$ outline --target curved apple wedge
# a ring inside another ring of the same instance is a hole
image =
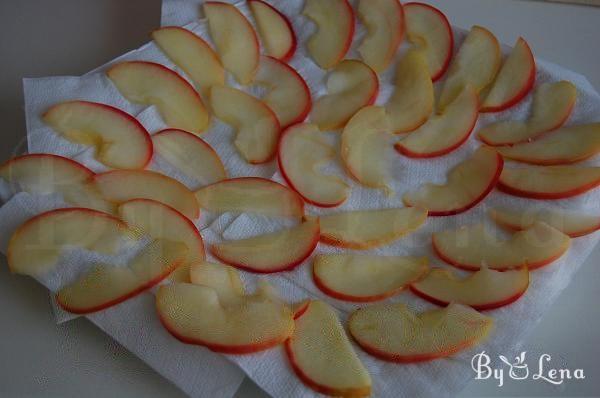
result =
[[[198,134],[205,130],[209,125],[210,117],[199,95],[189,83],[174,71],[160,64],[143,61],[130,61],[116,64],[108,69],[106,73],[123,96],[130,101],[139,104],[156,106],[166,124],[170,127],[183,129]]]
[[[347,397],[368,397],[371,393],[371,377],[354,350],[333,308],[321,301],[310,301],[304,313],[296,319],[294,332],[285,345],[288,358],[296,374],[307,386],[320,393],[332,396]]]
[[[449,172],[446,184],[442,185],[437,185],[429,183],[422,186],[416,191],[406,193],[403,198],[405,205],[421,207],[428,210],[430,216],[444,216],[456,214],[466,211],[479,203],[491,192],[499,178],[503,168],[503,158],[491,148],[481,147],[468,159],[457,165]]]
[[[507,169],[503,170],[498,183],[498,189],[511,195],[536,199],[562,199],[582,194],[600,185],[600,167],[549,166],[544,167],[535,167],[529,168]]]
[[[529,271],[526,266],[516,270],[496,271],[483,266],[480,270],[466,277],[461,277],[448,269],[436,268],[432,269],[426,277],[411,285],[411,290],[420,297],[435,304],[445,306],[451,303],[456,303],[466,305],[480,311],[493,309],[508,305],[519,299],[527,290],[529,283]]]
[[[486,231],[483,224],[462,227],[457,230],[450,230],[434,233],[432,239],[434,251],[446,262],[459,268],[469,270],[479,270],[484,264],[492,269],[499,270],[527,267],[531,270],[544,266],[558,259],[566,252],[570,245],[570,238],[561,232],[547,224],[536,222],[529,229],[516,233],[508,240],[502,240]]]
[[[52,270],[56,265],[62,250],[67,246],[81,248],[105,254],[114,254],[119,249],[121,240],[132,237],[132,233],[122,221],[108,214],[90,209],[78,208],[68,208],[49,211],[38,215],[30,219],[19,227],[10,238],[7,251],[7,260],[10,270],[15,273],[33,276],[39,276]]]
[[[562,128],[545,134],[534,141],[530,142],[519,143],[509,147],[499,147],[498,152],[506,158],[525,163],[541,165],[553,165],[574,163],[594,156],[600,152],[600,123],[593,123],[582,125]]]
[[[358,110],[365,106],[373,104],[378,94],[379,86],[377,75],[369,66],[358,60],[344,60],[333,69],[327,77],[326,84],[328,94],[319,98],[314,102],[310,116],[311,122],[319,126],[320,130],[335,130],[343,127]]]
[[[439,9],[427,4],[414,2],[410,2],[403,5],[408,39],[419,49],[424,51],[427,62],[429,73],[432,81],[436,81],[443,76],[449,66],[452,55],[454,43],[452,28],[445,15]]]
[[[426,273],[428,268],[427,258],[392,256],[361,256],[337,254],[339,255],[322,255],[316,256],[313,265],[313,278],[317,287],[329,296],[342,300],[357,302],[368,302],[382,300],[397,294],[410,284],[416,281]]]
[[[367,249],[381,246],[394,241],[414,231],[424,224],[427,218],[427,211],[416,207],[407,208],[367,210],[336,213],[320,217],[321,241],[330,245],[354,249]]]
[[[224,303],[234,303],[240,300],[245,294],[245,290],[243,282],[240,277],[239,272],[235,268],[225,265],[206,262],[194,263],[190,268],[190,279],[192,284],[204,286],[214,289],[218,296],[220,301]]]
[[[519,38],[516,43],[512,51],[502,66],[490,90],[482,104],[481,108],[481,112],[498,112],[506,109],[514,105],[523,99],[532,89],[535,81],[536,69],[535,59],[528,44],[523,38]]]
[[[115,266],[100,264],[75,281],[60,289],[57,293],[56,298],[59,305],[68,312],[79,314],[86,314],[99,311],[118,304],[154,286],[160,282],[186,259],[188,248],[181,243],[164,240],[155,240],[146,247],[126,266]]]
[[[249,163],[256,164],[269,162],[275,154],[280,131],[280,126],[276,116],[272,110],[260,100],[240,90],[224,86],[212,86],[210,93],[210,99],[211,107],[215,115],[224,122],[234,127],[237,131],[234,144],[240,153]]]
[[[408,157],[423,158],[430,158],[444,155],[458,148],[467,140],[477,121],[479,105],[478,96],[468,85],[462,93],[455,98],[445,109],[442,114],[434,115],[424,124],[400,141],[395,144],[395,150]]]
[[[268,55],[285,62],[292,58],[296,50],[297,44],[296,36],[289,20],[281,12],[271,5],[261,0],[248,0],[248,4],[256,22],[262,42]]]
[[[94,157],[105,166],[122,169],[143,169],[151,159],[153,148],[148,132],[134,117],[114,107],[104,104],[85,101],[68,101],[51,106],[42,116],[44,122],[65,139],[75,143],[93,147],[95,151]]]
[[[279,143],[278,160],[280,170],[288,185],[302,196],[305,201],[314,205],[322,207],[334,207],[339,205],[347,199],[349,192],[349,187],[343,180],[336,176],[323,174],[317,169],[320,165],[332,159],[335,155],[334,149],[326,143],[322,134],[314,124],[296,124],[283,132]]]
[[[211,253],[222,262],[247,271],[259,273],[271,273],[291,270],[309,257],[316,247],[319,239],[319,224],[317,220],[309,220],[295,227],[275,232],[239,240],[229,241],[212,245],[210,249]]]
[[[304,217],[304,202],[298,194],[286,186],[270,180],[256,177],[242,177],[225,180],[202,188],[195,193],[196,197],[201,208],[215,212],[245,212],[261,214],[268,216],[278,216],[300,218]]]
[[[399,303],[374,305],[357,310],[351,314],[349,321],[349,331],[358,344],[368,353],[383,360],[404,363],[425,361],[447,357],[476,345],[488,337],[493,327],[493,319],[483,315],[471,308],[458,304],[453,304],[441,309],[435,309],[416,314],[408,309],[405,304]]]
[[[564,124],[570,115],[575,104],[577,93],[575,86],[566,80],[552,83],[543,83],[534,90],[531,115],[527,121],[502,121],[485,126],[478,133],[478,137],[485,143],[493,146],[510,145],[522,142],[527,142],[543,133],[559,128]]]

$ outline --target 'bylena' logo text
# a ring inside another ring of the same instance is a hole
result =
[[[576,379],[581,380],[586,378],[583,369],[577,369],[573,370],[553,367],[551,363],[552,357],[548,354],[543,354],[538,358],[537,365],[537,369],[533,369],[530,374],[530,368],[526,362],[526,351],[517,356],[512,364],[505,356],[499,354],[499,358],[502,362],[502,367],[494,368],[490,366],[491,360],[489,355],[483,351],[473,356],[471,363],[472,368],[476,375],[475,379],[482,380],[493,378],[498,381],[498,387],[504,386],[505,370],[507,370],[508,377],[514,380],[525,380],[529,378],[546,382],[556,385],[560,385],[566,380]]]

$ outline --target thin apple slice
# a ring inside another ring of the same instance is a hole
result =
[[[66,311],[77,314],[86,314],[99,311],[118,304],[137,295],[161,282],[166,277],[180,264],[184,261],[187,255],[187,247],[181,243],[164,240],[155,240],[146,247],[126,266],[115,266],[100,264],[73,282],[61,288],[56,295],[57,302]]]
[[[51,106],[42,116],[44,122],[54,129],[58,134],[67,140],[75,143],[93,147],[95,151],[95,159],[107,166],[122,169],[142,169],[148,164],[152,155],[152,144],[147,130],[132,116],[114,107],[100,103],[84,101],[68,101]]]
[[[352,313],[349,320],[349,331],[358,344],[368,353],[383,360],[402,363],[426,361],[450,356],[456,353],[477,345],[487,337],[493,328],[493,318],[482,315],[473,309],[459,304],[453,304],[441,309],[434,309],[416,314],[407,308],[405,304],[399,303],[379,304],[359,309]]]
[[[279,169],[289,186],[301,195],[306,202],[322,207],[335,207],[344,202],[348,196],[349,187],[343,180],[336,176],[323,174],[318,171],[318,167],[335,156],[335,150],[323,140],[322,134],[314,124],[298,124],[290,127],[283,132],[279,143],[278,156]]]
[[[320,217],[321,236],[320,241],[330,245],[361,250],[382,246],[394,241],[414,231],[424,224],[427,218],[427,211],[416,207],[407,208],[366,210],[336,213]]]
[[[224,122],[234,127],[237,131],[234,144],[242,156],[250,163],[255,164],[264,163],[272,160],[275,154],[280,131],[280,126],[277,118],[273,111],[260,100],[245,92],[234,88],[223,86],[212,86],[210,93],[210,99],[211,107],[215,115]]]
[[[498,188],[502,191],[512,195],[536,199],[562,199],[582,194],[600,185],[600,167],[549,166],[541,167],[510,169],[504,169],[498,181]]]
[[[313,265],[313,279],[317,287],[329,296],[342,300],[357,302],[368,302],[381,300],[397,294],[410,284],[422,277],[428,270],[428,258],[393,256],[362,256],[339,254],[316,256]]]
[[[454,41],[452,29],[445,15],[438,9],[430,5],[422,3],[412,2],[403,5],[408,40],[412,42],[416,47],[424,51],[428,66],[429,73],[432,81],[436,81],[443,76],[449,66],[453,51]]]
[[[405,205],[420,207],[429,210],[429,216],[446,216],[461,213],[473,207],[485,198],[495,186],[503,169],[503,158],[491,148],[481,147],[468,159],[457,165],[449,172],[446,184],[438,185],[429,183],[422,186],[416,191],[406,193],[403,198]]]
[[[422,50],[410,49],[403,57],[400,61],[397,68],[394,86],[394,92],[386,106],[386,110],[390,120],[391,128],[394,133],[403,133],[413,131],[427,121],[433,109],[434,103],[434,93],[433,84],[428,70],[427,61]]]
[[[562,128],[545,134],[534,141],[530,142],[519,143],[509,147],[499,147],[498,150],[500,154],[509,159],[525,163],[541,165],[554,165],[574,163],[594,156],[600,152],[600,123],[587,124]]]
[[[366,28],[367,32],[365,37],[358,48],[359,53],[364,62],[377,72],[383,72],[389,65],[396,53],[403,39],[405,29],[404,14],[402,6],[398,0],[359,0],[357,12],[359,18]]]
[[[516,43],[512,51],[502,66],[498,74],[494,83],[482,104],[481,112],[498,112],[511,107],[523,99],[532,89],[535,81],[536,69],[535,59],[528,44],[523,38],[519,38]]]
[[[492,270],[484,266],[478,271],[466,277],[461,277],[456,273],[447,269],[435,268],[428,273],[426,277],[411,285],[411,290],[418,296],[435,304],[445,306],[451,303],[467,305],[477,310],[490,310],[511,304],[522,296],[528,288],[529,282],[529,271],[526,266],[516,270],[498,271]]]
[[[303,14],[313,21],[317,26],[317,30],[308,40],[306,45],[310,55],[317,65],[324,69],[328,69],[336,66],[344,57],[349,49],[352,42],[355,27],[354,12],[348,0],[307,0],[304,7]]]
[[[236,80],[241,84],[245,85],[251,83],[259,63],[259,43],[255,32],[252,26],[246,18],[234,5],[222,2],[214,1],[208,1],[203,4],[204,13],[208,20],[210,36],[214,42],[221,61],[224,67],[235,76]]]
[[[296,36],[289,20],[281,12],[271,5],[261,0],[248,0],[248,4],[258,27],[258,31],[263,44],[268,55],[285,62],[292,58],[296,50],[297,44]]]
[[[199,95],[189,83],[174,71],[158,63],[142,61],[129,61],[119,63],[109,68],[106,73],[119,91],[127,100],[139,104],[156,106],[164,121],[169,127],[178,128],[198,134],[202,132],[209,126],[210,116]]]
[[[531,115],[527,121],[503,121],[491,124],[481,129],[478,133],[478,137],[485,143],[492,146],[509,145],[521,142],[526,142],[544,133],[561,127],[569,117],[575,104],[577,93],[575,86],[566,81],[551,83],[543,83],[534,90]]]
[[[221,302],[226,303],[234,303],[242,298],[245,294],[245,290],[243,282],[240,277],[239,272],[235,268],[225,265],[206,262],[200,262],[192,265],[190,269],[190,279],[193,284],[209,287],[215,290]]]
[[[8,245],[7,254],[7,260],[10,270],[15,273],[33,276],[39,276],[52,270],[57,264],[61,251],[68,246],[82,248],[105,254],[113,254],[119,249],[121,240],[132,236],[131,232],[123,222],[109,214],[90,209],[78,208],[68,208],[49,211],[38,215],[30,219],[19,227],[12,235]]]
[[[202,188],[194,193],[201,208],[215,212],[245,212],[261,214],[269,216],[278,216],[300,218],[304,217],[304,202],[298,194],[282,184],[266,179],[255,177],[242,177],[225,180]]]
[[[556,209],[530,209],[520,210],[505,208],[493,208],[489,213],[491,218],[500,225],[512,230],[517,231],[528,229],[536,222],[543,222],[557,229],[572,238],[583,236],[594,232],[600,229],[600,217]]]
[[[227,178],[227,174],[224,166],[220,158],[213,148],[203,140],[195,135],[185,131],[176,129],[165,129],[153,135],[152,140],[154,147],[155,153],[163,158],[173,165],[187,176],[199,182],[203,185],[211,184]]]
[[[529,229],[515,233],[509,240],[502,240],[489,233],[482,224],[461,227],[457,230],[450,230],[434,233],[432,239],[434,251],[446,262],[459,268],[469,270],[479,270],[484,264],[492,269],[504,271],[509,269],[527,266],[530,270],[544,266],[558,259],[566,252],[570,245],[570,238],[561,232],[547,224],[536,222]]]
[[[371,377],[354,350],[333,308],[321,301],[310,301],[304,313],[296,319],[294,332],[285,345],[288,358],[296,374],[307,386],[320,393],[332,396],[345,397],[368,397],[371,393]]]
[[[395,149],[407,157],[424,158],[430,158],[444,155],[458,148],[467,140],[476,124],[478,116],[479,103],[477,93],[468,85],[462,93],[455,98],[445,109],[442,114],[434,115],[424,124],[400,141],[395,144]]]
[[[469,85],[479,94],[494,81],[502,62],[500,47],[499,43],[495,36],[488,30],[479,26],[473,26],[462,44],[451,65],[439,99],[439,109],[442,110],[448,105]]]
[[[221,85],[225,84],[225,72],[219,60],[218,56],[206,41],[189,30],[176,26],[168,26],[157,29],[152,32],[152,38],[164,53],[179,67],[187,74],[195,85],[203,94],[207,94],[210,87],[214,85]]]
[[[335,130],[343,127],[358,110],[365,106],[373,104],[378,94],[379,86],[377,75],[369,66],[358,60],[343,60],[329,74],[326,81],[327,94],[317,99],[314,104],[310,116],[311,121],[322,130]]]

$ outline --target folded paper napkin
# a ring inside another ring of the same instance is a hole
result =
[[[244,372],[268,393],[277,397],[309,397],[317,395],[296,378],[287,362],[282,346],[250,356],[221,356],[204,348],[180,344],[160,326],[154,310],[152,291],[109,309],[87,317],[191,396],[231,397],[241,382]],[[411,365],[398,365],[377,360],[356,349],[373,377],[373,396],[455,396],[471,378],[470,359],[474,352],[484,350],[488,353],[509,355],[517,351],[527,335],[592,251],[598,240],[596,234],[574,240],[568,253],[555,263],[532,273],[530,288],[522,298],[510,306],[489,312],[495,318],[496,326],[490,338],[480,346],[446,359]],[[68,99],[84,99],[112,104],[134,115],[153,133],[165,127],[154,107],[144,108],[125,101],[102,72],[108,65],[125,60],[147,60],[161,63],[180,72],[153,43],[149,43],[81,77],[24,79],[29,151],[56,153],[73,158],[96,170],[103,169],[85,148],[63,140],[41,121],[40,114],[51,105]],[[381,191],[363,188],[347,177],[338,161],[326,166],[325,170],[342,177],[352,186],[351,197],[340,208],[324,210],[308,205],[307,212],[320,215],[344,210],[401,207],[401,195],[425,182],[443,182],[449,169],[470,155],[479,144],[473,137],[465,145],[447,156],[429,160],[413,160],[388,152],[395,180],[392,186],[396,195],[388,196]],[[494,191],[482,204],[463,214],[452,217],[430,218],[422,228],[413,234],[388,246],[360,253],[391,255],[427,255],[434,266],[444,266],[431,250],[430,239],[432,232],[483,221],[495,228],[487,219],[486,211],[490,206],[505,205],[513,207],[546,206],[547,202],[537,202],[513,197]],[[204,214],[197,224],[207,244],[228,239],[248,237],[289,226],[289,220],[279,220],[248,214],[225,214],[220,216]],[[298,36],[299,48],[290,63],[306,80],[315,98],[323,94],[325,73],[310,60],[302,44],[315,28],[301,13],[304,0],[270,0],[276,7],[289,17]],[[549,81],[568,80],[578,87],[578,100],[569,125],[600,120],[600,96],[583,76],[538,59],[537,84]],[[325,300],[338,310],[342,323],[357,306],[324,296],[312,283],[310,259],[292,271],[264,277],[276,285],[284,298],[294,301],[309,297]],[[231,176],[252,175],[282,180],[273,163],[263,166],[252,166],[242,160],[231,144],[232,129],[217,120],[203,136],[218,152]],[[20,192],[11,197],[0,210],[0,247],[4,252],[9,235],[21,222],[42,211],[65,205],[57,196],[38,197]],[[162,25],[184,25],[210,42],[198,0],[163,0]],[[576,198],[553,201],[552,206],[600,214],[600,190]],[[478,127],[497,120],[526,119],[532,102],[530,95],[518,105],[500,114],[480,115]],[[74,251],[64,254],[59,271],[67,273],[98,260],[93,253]],[[380,93],[376,103],[385,103],[392,91],[391,80],[395,69],[393,64],[380,78]],[[155,159],[150,167],[178,179],[191,188],[198,187],[160,159]],[[431,308],[429,304],[407,292],[388,300],[405,302],[416,311]],[[57,281],[68,280],[70,275],[53,276],[39,280],[52,290],[58,289]],[[349,58],[357,57],[356,46],[364,35],[364,29],[359,23]],[[320,244],[315,253],[334,253],[342,250]],[[465,30],[454,28],[457,47],[465,36]],[[242,272],[243,279],[252,287],[256,282],[256,276]],[[251,20],[246,3],[231,1]],[[326,134],[332,144],[339,144],[339,133],[332,132]],[[128,254],[123,252],[109,260],[119,265]],[[259,89],[243,88],[254,94],[260,94]],[[600,164],[593,160],[585,163]]]

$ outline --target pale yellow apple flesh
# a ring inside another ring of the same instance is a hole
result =
[[[539,209],[541,208],[520,210],[505,208],[495,208],[490,210],[489,214],[496,223],[512,230],[518,231],[530,228],[536,222],[543,222],[553,227],[571,237],[577,237],[589,234],[594,232],[600,228],[600,217],[591,215],[562,210],[556,209]],[[321,221],[321,226],[323,229],[323,224]]]
[[[248,4],[255,20],[263,44],[268,55],[281,60],[285,62],[292,57],[296,49],[296,38],[292,27],[288,19],[279,11],[269,4],[261,0],[249,0]]]
[[[215,290],[219,298],[220,302],[227,304],[231,303],[235,303],[241,300],[245,294],[245,290],[243,282],[240,277],[239,272],[234,268],[226,265],[207,262],[194,263],[190,268],[190,281],[194,284],[209,287]]]

